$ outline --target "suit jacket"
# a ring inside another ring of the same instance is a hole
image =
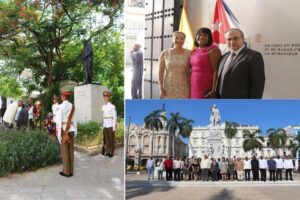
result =
[[[18,127],[24,126],[27,127],[28,123],[28,110],[27,112],[26,108],[22,108],[19,113],[18,119],[17,119],[16,123]]]
[[[220,88],[221,76],[223,68],[227,59],[230,55],[230,52],[227,52],[222,58],[219,66],[217,84],[216,92],[217,98],[233,98],[237,99],[252,98],[262,98],[263,93],[264,89],[265,80],[264,63],[262,56],[259,52],[250,49],[246,47],[244,47],[231,63],[228,67],[225,75],[224,76],[222,94],[220,93],[221,89]]]

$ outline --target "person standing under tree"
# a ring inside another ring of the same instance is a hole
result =
[[[115,131],[117,127],[117,115],[115,107],[110,101],[110,98],[112,94],[110,91],[107,90],[103,92],[103,96],[105,104],[102,108],[103,116],[103,130],[104,142],[105,148],[104,155],[109,157],[113,157],[114,151],[114,147]]]
[[[59,108],[56,117],[56,121],[57,137],[61,147],[61,152],[63,164],[63,169],[64,170],[59,173],[61,176],[69,177],[73,176],[74,168],[74,138],[77,134],[77,122],[74,116],[75,116],[75,108],[73,104],[68,101],[69,95],[73,94],[70,92],[62,92],[61,94],[61,98],[62,102],[59,106]]]

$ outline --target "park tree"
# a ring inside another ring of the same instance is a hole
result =
[[[119,53],[123,50],[122,38],[120,34],[122,27],[119,18],[122,12],[123,4],[123,0],[14,0],[0,1],[0,50],[1,58],[5,63],[4,68],[9,68],[12,73],[19,75],[25,69],[30,69],[32,72],[32,81],[45,95],[50,97],[53,93],[57,93],[61,82],[65,80],[69,80],[80,82],[84,80],[82,60],[83,39],[92,42],[95,62],[94,63],[95,71],[107,75],[96,75],[93,81],[102,83],[120,93],[123,83],[121,78],[114,76],[121,76],[123,69],[123,54]],[[107,50],[114,53],[108,57]],[[106,55],[106,64],[103,60],[103,55]],[[115,55],[113,59],[111,57]]]

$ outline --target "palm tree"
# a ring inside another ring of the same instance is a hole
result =
[[[193,122],[194,124],[194,121],[189,119],[185,119],[182,123],[183,127],[183,129],[181,133],[181,136],[185,138],[190,136],[191,133],[193,129],[192,124]]]
[[[164,114],[161,114],[165,111],[164,110],[158,109],[159,110],[155,110],[144,118],[145,128],[148,129],[152,130],[151,145],[151,151],[150,155],[152,158],[153,154],[153,144],[154,130],[158,131],[157,132],[162,129],[163,129],[163,121],[165,121],[167,120]]]
[[[229,150],[228,155],[230,159],[231,157],[231,140],[236,136],[237,132],[237,128],[238,124],[234,122],[225,121],[225,135],[228,140],[229,138]]]
[[[300,156],[299,154],[297,158],[296,158],[297,154],[297,152],[300,148],[300,133],[298,133],[294,138],[294,140],[290,145],[288,148],[291,150],[293,156],[298,160],[298,172],[300,168],[300,161],[299,156]]]
[[[170,113],[170,118],[167,123],[167,125],[166,127],[172,137],[172,152],[173,158],[175,155],[175,135],[177,130],[179,130],[180,133],[183,128],[181,122],[183,119],[183,117],[181,117],[179,112],[174,113]]]
[[[269,136],[270,145],[276,152],[277,156],[278,154],[278,149],[284,147],[284,146],[286,143],[287,139],[287,135],[285,130],[281,128],[277,129],[271,128],[267,130],[268,138]]]
[[[166,127],[172,137],[172,148],[173,158],[175,155],[175,137],[176,131],[179,131],[179,134],[183,137],[189,137],[189,136],[192,131],[192,127],[191,123],[193,123],[193,120],[189,120],[181,116],[179,112],[175,112],[177,113],[172,113],[170,114],[170,118],[167,123],[167,127]]]
[[[253,150],[259,148],[257,149],[262,149],[263,145],[262,143],[265,141],[263,136],[260,136],[261,130],[259,129],[253,132],[248,131],[250,130],[244,130],[243,133],[243,139],[244,137],[243,146],[243,150],[246,152]]]

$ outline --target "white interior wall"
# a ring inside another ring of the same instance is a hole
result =
[[[299,21],[300,17],[300,0],[251,0],[246,1],[242,0],[225,0],[225,1],[244,29],[250,40],[250,47],[262,53],[264,58],[265,65],[266,81],[263,98],[300,98],[300,50],[297,56],[268,56],[264,55],[265,44],[284,43],[293,43],[300,44],[300,25]],[[207,27],[211,28],[214,12],[215,0],[188,0],[188,16],[194,35],[199,27]],[[261,34],[261,42],[255,42],[255,36]]]

